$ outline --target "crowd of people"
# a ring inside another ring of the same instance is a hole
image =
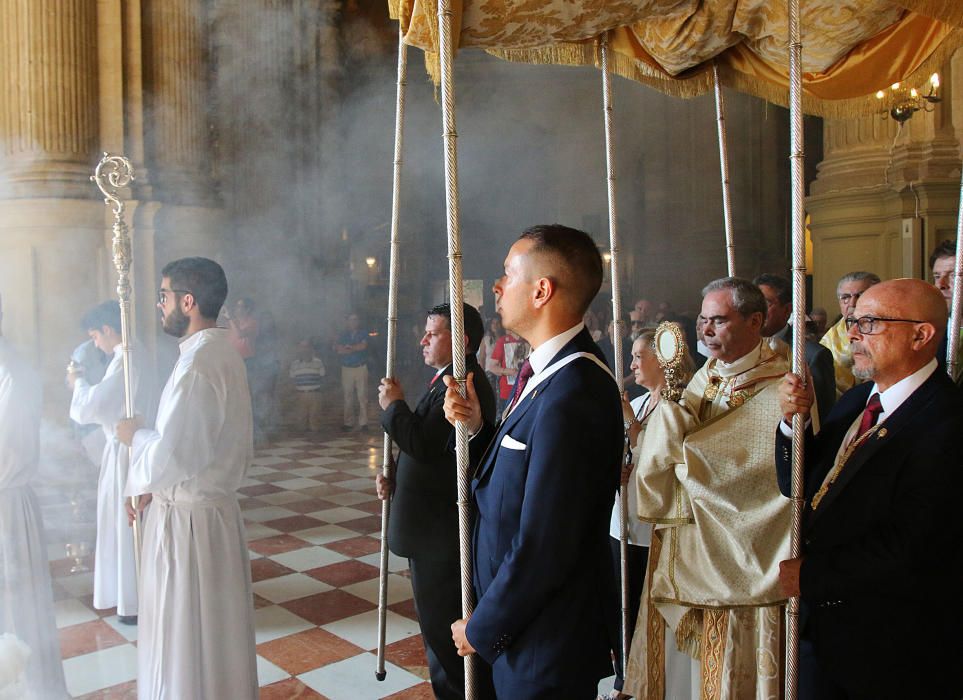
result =
[[[804,372],[792,373],[791,283],[779,273],[707,281],[695,321],[641,298],[629,312],[629,338],[590,310],[603,281],[601,257],[590,235],[558,224],[530,227],[512,244],[494,289],[496,315],[485,322],[476,307],[463,306],[467,378],[462,389],[452,377],[452,308],[445,303],[429,308],[418,345],[432,378],[411,404],[398,376],[379,380],[380,425],[400,452],[394,474],[375,478],[378,497],[393,500],[387,545],[407,561],[435,697],[465,697],[464,656],[475,656],[475,698],[595,698],[600,679],[616,674],[612,698],[772,698],[783,694],[786,599],[801,599],[798,698],[959,698],[963,692],[959,605],[934,605],[933,594],[951,591],[963,580],[963,559],[955,545],[963,530],[953,502],[963,477],[951,442],[963,416],[959,387],[945,370],[955,246],[941,243],[929,261],[935,283],[851,271],[838,282],[839,320],[813,309],[806,321]],[[70,416],[77,424],[98,426],[101,441],[93,605],[117,609],[121,623],[138,625],[138,695],[142,698],[257,698],[251,569],[237,492],[251,462],[258,432],[270,424],[281,366],[275,331],[247,298],[222,315],[229,288],[221,265],[207,258],[184,258],[164,266],[158,300],[163,331],[179,340],[179,357],[157,402],[143,385],[143,349],[134,343],[127,356],[137,415],[127,418],[120,312],[115,301],[96,306],[81,319],[92,346],[109,359],[95,375],[85,373],[86,349],[69,365]],[[0,584],[0,630],[27,644],[26,688],[40,697],[66,697],[56,641],[42,524],[30,481],[37,467],[41,399],[38,377],[0,335],[0,551],[5,568]],[[344,431],[367,431],[368,335],[353,312],[330,349],[340,362]],[[296,342],[287,373],[296,430],[320,430],[326,349],[307,337]],[[469,428],[474,611],[462,617],[454,424]],[[805,425],[802,551],[790,559],[792,423],[797,414]],[[141,532],[139,583],[134,563],[134,522]],[[613,367],[619,343],[626,367]],[[618,613],[624,586],[629,614]]]

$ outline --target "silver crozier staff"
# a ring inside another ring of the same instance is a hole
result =
[[[111,207],[114,215],[112,247],[113,260],[117,273],[117,291],[120,309],[124,387],[125,393],[125,418],[134,418],[134,402],[131,367],[130,317],[131,302],[130,268],[132,259],[130,237],[124,217],[125,205],[118,195],[119,190],[129,185],[134,179],[131,162],[125,156],[112,156],[105,152],[91,179],[105,196],[105,204]],[[135,514],[133,525],[135,565],[138,581],[140,577],[141,532],[140,512],[137,508],[137,496],[130,499]]]

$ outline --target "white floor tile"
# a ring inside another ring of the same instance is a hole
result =
[[[55,601],[54,605],[56,624],[58,629],[74,625],[97,620],[98,616],[77,599],[72,598]]]
[[[281,564],[297,571],[303,571],[344,561],[350,558],[321,546],[314,546],[270,556],[270,558]],[[298,532],[294,535],[300,538],[302,532]]]
[[[302,452],[303,450],[295,447],[287,446],[278,446],[280,447],[275,447],[258,450],[258,453],[263,455],[280,456]]]
[[[363,476],[343,481],[336,482],[336,487],[349,489],[355,491],[364,491],[373,493],[375,488],[374,485],[374,471],[372,471],[370,476]]]
[[[315,443],[310,442],[310,441],[298,438],[293,439],[283,440],[276,443],[278,447],[302,447],[306,449],[311,449]]]
[[[274,536],[282,533],[277,530],[266,526],[259,522],[250,522],[245,524],[245,528],[247,535],[247,540],[250,541]]]
[[[331,542],[349,538],[356,537],[358,533],[349,529],[333,524],[330,524],[305,530],[297,531],[297,537],[316,545],[322,545]]]
[[[258,682],[259,686],[265,686],[289,678],[290,674],[259,655],[256,658]]]
[[[281,491],[283,492],[273,493],[258,497],[258,499],[272,505],[279,506],[311,498],[308,495],[294,491]],[[277,482],[281,488],[286,488],[286,482]],[[316,481],[313,484],[318,485]]]
[[[311,623],[279,606],[270,606],[255,610],[254,616],[255,620],[255,639],[257,645],[269,641],[315,628]]]
[[[112,615],[102,619],[122,636],[129,641],[136,641],[138,637],[138,625],[128,625],[120,623],[116,615]]]
[[[348,493],[328,495],[323,499],[341,506],[351,506],[356,504],[371,501],[376,497],[369,493],[361,493],[353,491]]]
[[[248,469],[247,476],[260,476],[266,474],[273,473],[277,471],[266,466],[253,466]]]
[[[389,552],[389,571],[394,572],[403,571],[409,568],[407,559],[399,557]],[[380,552],[376,552],[357,559],[361,561],[380,568]]]
[[[137,649],[131,645],[126,644],[67,659],[63,663],[68,692],[73,696],[79,696],[135,679],[137,670]]]
[[[300,573],[295,573],[264,580],[254,583],[253,588],[254,593],[274,603],[280,603],[331,590],[332,586]]]
[[[316,467],[336,463],[342,461],[334,457],[328,456],[320,456],[316,457],[297,459],[299,463]]]
[[[422,683],[422,679],[391,663],[385,663],[386,677],[384,681],[379,681],[375,678],[376,656],[366,653],[301,674],[298,678],[306,685],[332,700],[355,700],[359,698],[382,698]]]
[[[242,517],[246,520],[256,522],[263,522],[288,517],[299,514],[279,506],[270,506],[265,507],[252,509],[242,511]]]
[[[370,515],[369,513],[348,507],[340,507],[338,508],[330,509],[308,513],[311,516],[332,524],[358,519]]]
[[[321,486],[321,482],[301,476],[294,476],[293,478],[272,482],[272,484],[281,488],[289,490],[297,490]]]
[[[288,473],[295,474],[301,477],[315,477],[335,472],[334,470],[323,466],[306,466],[306,467],[288,470]]]
[[[254,458],[251,463],[252,465],[260,467],[265,467],[289,462],[290,460],[283,457],[272,454],[265,454],[265,455]],[[253,471],[248,471],[251,476],[255,475]]]
[[[389,573],[388,580],[388,605],[411,599],[413,595],[410,580],[405,577]],[[379,600],[380,577],[342,587],[343,590],[356,596],[377,604]]]
[[[72,595],[78,597],[92,595],[93,591],[93,572],[91,571],[56,579],[57,582]]]
[[[364,649],[371,650],[376,649],[378,642],[378,609],[370,611],[330,623],[321,628],[344,639]],[[397,614],[389,610],[386,614],[386,645],[421,633],[418,622]]]

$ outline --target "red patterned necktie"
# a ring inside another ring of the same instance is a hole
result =
[[[883,409],[880,398],[879,393],[874,393],[870,398],[862,415],[859,427],[857,433],[854,435],[853,442],[857,440],[874,426],[875,426]]]
[[[527,358],[519,370],[514,387],[514,392],[512,400],[508,410],[510,412],[518,401],[528,381],[534,373],[533,368]]]

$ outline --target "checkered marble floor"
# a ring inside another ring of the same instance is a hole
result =
[[[387,623],[387,679],[379,683],[375,678],[381,505],[374,493],[374,476],[381,464],[381,433],[340,435],[328,429],[320,438],[284,439],[260,448],[239,497],[247,528],[253,579],[258,673],[262,699],[315,698],[432,698],[426,662],[416,619],[406,561],[391,555]],[[119,624],[114,610],[98,611],[92,608],[92,573],[70,573],[74,560],[52,560],[57,619],[68,689],[73,696],[87,699],[116,700],[136,697],[136,628]],[[62,545],[51,549],[63,558]]]

